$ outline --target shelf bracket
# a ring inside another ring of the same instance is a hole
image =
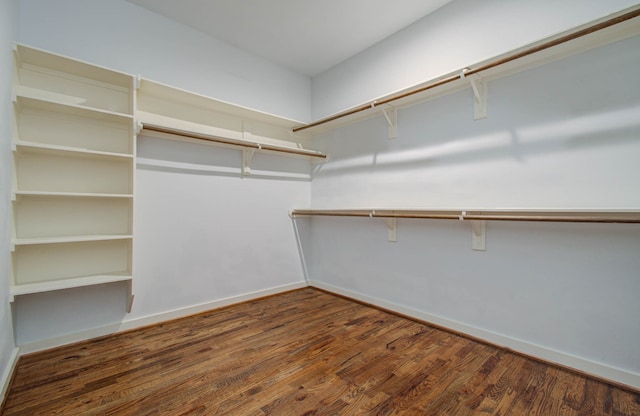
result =
[[[395,218],[388,218],[387,221],[388,241],[391,242],[397,242],[397,219]]]
[[[488,86],[487,81],[478,74],[474,74],[467,76],[464,73],[470,69],[466,68],[460,72],[460,78],[468,80],[473,91],[474,97],[474,120],[482,119],[487,117],[487,106]]]
[[[132,282],[130,279],[127,284],[127,313],[131,313],[135,295],[133,295],[132,290]]]
[[[486,251],[486,221],[482,220],[471,220],[472,238],[472,249],[479,251]]]
[[[243,148],[242,153],[242,170],[241,172],[242,176],[247,176],[251,175],[251,162],[254,155],[257,150],[261,150],[261,146],[262,145],[258,144],[258,148]],[[250,122],[243,120],[242,123],[242,139],[246,141],[251,141],[252,132],[252,126]]]
[[[251,175],[251,162],[254,155],[256,151],[261,149],[261,145],[258,145],[258,149],[248,148],[242,148],[242,168],[241,172],[242,176],[247,176]]]
[[[397,108],[388,104],[387,106],[381,107],[384,116],[388,124],[388,139],[395,139],[398,137],[397,126]]]

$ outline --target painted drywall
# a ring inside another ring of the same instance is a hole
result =
[[[398,111],[399,138],[388,140],[386,121],[381,116],[314,137],[314,143],[330,154],[332,159],[315,173],[312,185],[312,208],[398,207],[403,208],[619,208],[640,209],[640,100],[636,69],[640,63],[640,38],[633,38],[489,83],[488,118],[474,122],[471,90],[463,91]],[[640,385],[640,329],[638,325],[640,282],[640,225],[512,223],[488,222],[487,252],[471,250],[471,226],[458,221],[398,220],[398,243],[389,243],[384,219],[312,218],[309,247],[306,254],[311,280],[368,298],[396,305],[499,339],[536,351],[559,352],[566,365],[575,360],[600,364],[601,375]]]
[[[489,83],[488,118],[475,121],[473,117],[473,94],[470,88],[445,97],[400,110],[398,114],[398,139],[388,140],[387,122],[382,116],[314,137],[314,145],[331,155],[330,161],[316,169],[312,190],[312,203],[315,208],[402,207],[505,208],[546,208],[631,209],[640,207],[640,139],[640,89],[636,88],[637,67],[640,62],[640,38],[636,37]]]
[[[637,157],[637,106],[633,88],[594,89],[589,75],[566,78],[569,87],[547,75],[540,81],[526,74],[490,84],[490,119],[473,123],[470,91],[400,111],[400,139],[390,143],[386,138],[386,123],[380,118],[342,129],[315,140],[331,152],[332,161],[320,170],[313,183],[313,206],[435,206],[503,204],[616,205],[636,203],[637,168],[629,162]],[[489,224],[488,253],[470,252],[470,231],[457,224],[434,222],[400,222],[400,241],[395,245],[385,242],[385,224],[313,219],[300,226],[305,262],[315,280],[497,332],[596,361],[637,371],[637,359],[624,345],[637,345],[637,331],[627,318],[639,312],[627,295],[638,292],[637,281],[629,271],[637,270],[637,234],[619,226],[577,228]],[[17,301],[17,337],[24,344],[140,319],[258,290],[300,283],[304,275],[293,226],[285,213],[289,208],[310,206],[310,183],[295,178],[303,175],[308,165],[256,156],[256,170],[264,171],[261,177],[239,178],[238,169],[240,158],[236,151],[210,152],[197,146],[142,138],[137,178],[134,310],[125,315],[124,285],[116,284],[24,297]],[[294,118],[308,111],[296,82],[273,85],[261,60],[255,73],[251,67],[252,58],[120,0],[107,3],[72,1],[56,2],[22,0],[20,41],[130,72],[237,103]],[[336,109],[361,99],[347,88]],[[408,36],[407,47],[423,44],[424,38]],[[559,64],[539,71],[571,73]],[[601,68],[604,59],[589,58],[586,65]],[[388,92],[387,80],[396,78],[385,75],[376,80]],[[344,87],[338,76],[331,84],[334,92]],[[194,53],[208,48],[215,52],[205,58]],[[553,330],[557,316],[566,334]],[[319,101],[323,99],[319,78],[315,86]],[[601,326],[585,333],[591,319]],[[516,299],[501,306],[504,295]],[[594,299],[606,302],[591,310]],[[568,245],[567,258],[560,255]]]
[[[287,214],[290,207],[310,204],[310,164],[308,160],[260,154],[255,155],[252,162],[253,176],[244,178],[240,176],[241,151],[197,144],[139,137],[136,176],[133,306],[131,313],[126,313],[126,284],[116,283],[21,297],[15,303],[17,342],[28,350],[111,331],[138,322],[150,323],[192,311],[196,305],[214,305],[218,302],[304,282],[304,274],[291,221]],[[58,2],[23,0],[20,4],[20,42],[108,67],[142,75],[151,79],[234,103],[287,117],[309,119],[309,79],[303,77],[124,1],[96,2],[65,0]]]
[[[72,0],[21,0],[20,41],[26,44],[123,71],[225,101],[300,121],[308,121],[310,117],[310,82],[309,78],[250,54],[221,41],[122,0],[96,1]]]
[[[252,177],[240,176],[241,154],[238,150],[140,136],[138,140],[134,234],[134,302],[131,314],[125,314],[126,284],[111,284],[23,297],[16,301],[17,326],[16,331],[19,344],[30,344],[80,332],[139,320],[168,313],[264,290],[304,283],[304,275],[292,222],[287,213],[291,207],[308,205],[310,201],[310,168],[308,160],[256,153],[252,161]]]
[[[588,0],[542,0],[538,1],[518,0],[455,0],[415,23],[364,51],[312,79],[312,119],[318,119],[373,100],[392,93],[460,70],[464,68],[608,15],[637,4],[637,0],[616,0],[608,1]]]
[[[134,312],[133,317],[169,309],[302,281],[304,277],[291,220],[287,214],[291,206],[310,202],[310,180],[287,178],[278,179],[260,176],[264,174],[309,175],[309,161],[262,154],[253,155],[251,177],[240,177],[241,151],[196,144],[186,144],[155,139],[142,138],[139,142],[139,158],[157,162],[176,161],[196,168],[182,172],[139,163],[137,173],[135,258],[141,260],[136,262],[136,301],[143,312]],[[200,170],[202,166],[226,167],[234,173],[228,174],[213,173]]]
[[[13,331],[12,318],[9,301],[9,266],[10,260],[9,247],[11,231],[10,220],[10,192],[12,172],[11,168],[12,164],[11,142],[12,132],[12,116],[11,95],[12,79],[9,75],[13,71],[11,43],[17,38],[18,4],[17,0],[0,1],[0,71],[3,75],[0,79],[0,392],[3,392],[4,383],[8,382],[9,371],[15,350]],[[3,398],[0,393],[0,402]]]
[[[469,224],[454,221],[414,220],[398,220],[398,243],[387,243],[386,224],[382,219],[313,218],[311,222],[310,276],[313,283],[331,290],[397,310],[513,349],[630,385],[640,386],[640,360],[637,347],[640,337],[637,319],[640,313],[637,295],[640,290],[639,270],[640,232],[637,226],[489,222],[487,226],[487,252],[471,251],[471,229]]]

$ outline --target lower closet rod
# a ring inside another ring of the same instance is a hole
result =
[[[544,212],[528,211],[524,213],[516,211],[433,211],[410,210],[405,211],[399,210],[306,210],[300,209],[290,211],[290,216],[328,216],[351,217],[394,218],[433,219],[468,220],[511,221],[556,222],[597,223],[640,223],[640,212],[580,212],[576,211],[559,213],[555,212]]]

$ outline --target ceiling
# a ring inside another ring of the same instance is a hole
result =
[[[452,0],[206,0],[126,0],[132,3],[203,32],[249,52],[308,76],[314,76],[345,60],[427,15]]]

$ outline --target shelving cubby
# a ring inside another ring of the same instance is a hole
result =
[[[131,302],[134,173],[135,167],[135,127],[133,114],[135,105],[135,80],[133,76],[25,46],[17,44],[14,49],[14,129],[13,234],[11,259],[12,273],[11,296],[15,296],[120,281],[128,281],[129,307]]]

